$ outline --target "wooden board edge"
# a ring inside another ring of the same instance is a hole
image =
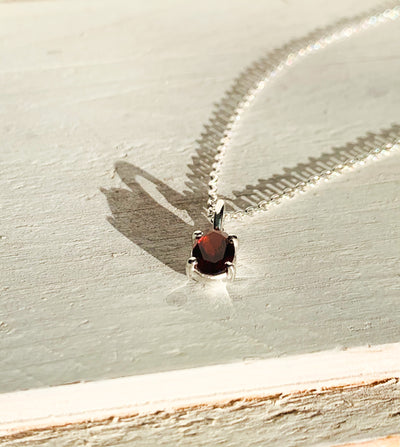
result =
[[[326,391],[336,388],[361,386],[400,377],[400,342],[372,347],[368,346],[341,350],[334,350],[308,354],[173,371],[92,382],[0,394],[0,436],[8,436],[30,431],[91,421],[98,421],[166,411],[172,412],[185,408],[191,408],[211,404],[222,405],[236,399],[261,399],[284,394]]]
[[[336,445],[336,447],[400,447],[400,434],[398,435],[393,435],[370,440],[353,443]]]

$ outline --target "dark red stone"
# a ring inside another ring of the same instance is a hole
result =
[[[192,255],[198,260],[197,269],[202,273],[210,275],[217,275],[227,271],[225,264],[227,262],[233,262],[235,251],[234,245],[228,238],[228,234],[218,230],[213,230],[200,238],[195,244],[193,248]]]

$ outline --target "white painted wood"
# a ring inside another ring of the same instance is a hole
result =
[[[267,361],[286,356],[359,346],[397,343],[400,338],[399,278],[400,156],[396,154],[335,180],[258,218],[228,225],[241,239],[238,280],[226,290],[202,288],[187,282],[182,272],[194,226],[206,226],[198,211],[205,189],[193,195],[188,186],[196,143],[216,103],[239,73],[254,60],[341,18],[356,15],[377,4],[373,0],[340,0],[322,5],[316,0],[277,2],[168,2],[95,1],[62,0],[55,2],[0,2],[0,206],[0,393],[86,381],[91,381],[259,359]],[[238,203],[262,179],[272,181],[304,171],[326,152],[348,153],[354,146],[376,144],[380,137],[399,135],[400,89],[400,26],[394,23],[353,38],[308,59],[271,85],[246,117],[233,149],[227,156],[221,183],[222,193]]]
[[[266,445],[276,447],[283,444],[291,447],[328,446],[339,443],[360,440],[372,439],[387,433],[398,433],[398,410],[393,399],[387,399],[388,394],[400,399],[400,388],[397,381],[390,381],[383,383],[376,383],[366,387],[335,389],[323,392],[314,391],[308,394],[293,394],[277,396],[271,399],[235,400],[224,406],[207,405],[191,408],[186,408],[173,413],[163,412],[153,415],[108,420],[101,423],[92,422],[64,427],[58,427],[26,433],[23,437],[15,436],[4,439],[2,444],[6,447],[66,446],[87,444],[93,446],[152,446],[156,445],[169,446],[179,445],[192,446],[225,445],[231,447]],[[376,442],[377,447],[398,446],[398,436],[385,437],[387,442]]]
[[[400,343],[366,348],[360,348],[341,351],[333,351],[274,359],[261,360],[234,364],[220,365],[95,382],[17,392],[0,395],[0,436],[11,435],[21,432],[28,432],[36,429],[110,419],[117,417],[141,417],[162,412],[175,412],[183,409],[194,411],[203,405],[214,405],[223,407],[235,400],[273,399],[281,395],[322,392],[341,387],[353,387],[381,382],[393,378],[400,378]],[[400,402],[396,403],[400,410]]]
[[[390,437],[380,438],[378,439],[361,442],[354,443],[343,445],[342,443],[342,447],[394,447],[398,447],[400,444],[400,436],[388,436]]]

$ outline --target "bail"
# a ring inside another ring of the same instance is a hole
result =
[[[219,199],[216,204],[213,222],[214,230],[224,231],[223,230],[223,223],[224,205],[224,201],[220,199]]]

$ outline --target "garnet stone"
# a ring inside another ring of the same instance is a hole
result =
[[[227,271],[226,262],[233,262],[235,254],[235,248],[233,242],[228,238],[228,234],[222,231],[217,230],[213,230],[208,233],[196,241],[191,254],[197,259],[197,270],[201,273],[209,275],[218,275]]]

